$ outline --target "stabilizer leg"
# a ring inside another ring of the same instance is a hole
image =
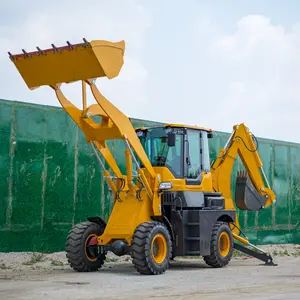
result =
[[[273,260],[272,256],[268,254],[262,250],[250,244],[252,247],[259,251],[260,252],[255,251],[244,246],[236,243],[234,243],[234,248],[239,251],[245,253],[254,257],[262,261],[264,261],[266,266],[276,266],[278,265],[274,263]]]

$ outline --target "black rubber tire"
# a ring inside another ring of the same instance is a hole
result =
[[[207,256],[204,256],[203,258],[206,264],[212,267],[216,268],[220,268],[226,266],[230,261],[232,257],[234,248],[233,247],[233,238],[231,230],[228,224],[229,223],[217,221],[219,222],[216,222],[213,228],[211,239],[210,248],[211,254]],[[221,255],[219,251],[218,242],[219,238],[222,233],[222,232],[226,232],[228,234],[230,241],[230,248],[229,252],[225,257]]]
[[[99,270],[103,265],[106,258],[106,252],[103,252],[99,258],[95,262],[88,259],[85,253],[85,242],[89,235],[94,234],[98,235],[98,236],[103,234],[105,227],[101,225],[88,221],[77,224],[69,231],[66,243],[66,256],[71,267],[75,270],[79,272],[91,272]]]
[[[156,221],[150,221],[141,224],[137,227],[133,235],[132,245],[131,250],[132,261],[136,270],[141,274],[146,275],[158,275],[163,273],[169,268],[170,260],[172,256],[172,243],[170,234],[168,230],[164,224]],[[165,259],[160,264],[156,263],[152,256],[151,249],[151,245],[153,238],[158,234],[162,234],[166,241],[166,246],[167,246]]]

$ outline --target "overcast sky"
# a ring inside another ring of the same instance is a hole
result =
[[[98,79],[97,84],[106,97],[130,117],[166,122],[185,123],[209,127],[215,130],[230,132],[234,124],[244,122],[256,136],[296,142],[300,142],[300,67],[300,2],[292,0],[287,1],[269,0],[223,0],[205,1],[197,0],[179,1],[159,0],[143,1],[116,0],[112,1],[53,0],[48,2],[42,1],[0,0],[0,98],[49,105],[60,106],[51,88],[45,87],[30,91],[13,65],[8,58],[7,51],[20,54],[22,47],[31,52],[37,46],[48,49],[52,42],[58,46],[65,45],[67,40],[73,43],[81,42],[83,37],[89,40],[106,39],[112,41],[126,40],[125,63],[119,77],[111,80]],[[66,95],[81,108],[80,85],[74,84],[65,87]],[[95,102],[90,98],[89,103]]]

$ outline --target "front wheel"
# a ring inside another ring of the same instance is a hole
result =
[[[233,236],[230,228],[227,223],[219,221],[214,225],[211,238],[210,247],[211,254],[203,257],[204,261],[210,266],[217,268],[223,267],[229,263],[232,257],[234,248],[233,247]]]
[[[168,230],[165,225],[159,222],[151,221],[143,223],[137,227],[134,233],[132,243],[131,251],[132,261],[135,267],[139,273],[146,275],[156,275],[164,273],[169,267],[170,258],[172,257],[172,244],[171,237]]]
[[[96,253],[90,249],[89,249],[88,245],[92,238],[102,235],[104,231],[104,226],[91,222],[83,222],[78,224],[77,224],[70,230],[67,238],[66,247],[66,256],[71,267],[75,270],[79,272],[87,272],[96,271],[102,267],[106,258],[106,252]]]

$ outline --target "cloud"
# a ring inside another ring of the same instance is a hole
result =
[[[55,1],[47,3],[34,0],[30,8],[25,6],[18,10],[23,1],[8,3],[0,13],[0,42],[2,51],[0,55],[1,68],[0,72],[1,98],[60,106],[52,90],[46,87],[30,92],[17,71],[9,60],[6,52],[19,53],[21,49],[32,50],[38,45],[42,48],[48,47],[52,43],[62,46],[68,40],[73,43],[80,41],[82,37],[89,39],[105,39],[116,41],[124,39],[126,43],[125,63],[119,77],[112,80],[101,79],[97,80],[98,87],[108,99],[129,116],[169,122],[195,124],[223,131],[231,131],[232,125],[244,121],[257,136],[300,142],[300,138],[294,131],[300,124],[298,113],[300,109],[300,23],[288,28],[281,24],[277,25],[269,18],[263,15],[247,15],[238,20],[231,33],[225,25],[227,18],[215,20],[209,15],[195,19],[189,18],[183,19],[185,26],[178,26],[174,34],[167,35],[171,20],[164,19],[164,26],[155,11],[161,7],[154,5],[147,9],[137,1],[95,1],[87,5],[82,1]],[[63,87],[68,97],[75,100],[76,105],[81,105],[80,83]],[[152,28],[152,15],[156,17],[154,26]],[[13,18],[7,18],[13,13]]]
[[[220,131],[230,132],[234,124],[244,122],[255,135],[270,138],[300,142],[300,136],[295,135],[292,129],[300,126],[300,119],[297,114],[300,109],[300,61],[299,57],[300,49],[300,27],[296,23],[291,29],[273,23],[270,18],[262,15],[246,15],[237,21],[231,32],[225,25],[225,19],[216,21],[210,15],[190,21],[190,30],[178,31],[176,38],[171,37],[160,43],[160,52],[155,53],[155,58],[151,52],[148,60],[155,61],[152,65],[148,64],[149,79],[148,92],[151,96],[151,102],[138,109],[136,113],[145,118],[174,123],[183,123],[208,127]]]
[[[220,64],[214,68],[221,70],[223,77],[216,77],[224,82],[221,88],[222,97],[215,109],[222,120],[218,125],[220,129],[230,123],[244,122],[259,136],[300,142],[300,137],[294,130],[300,126],[300,120],[299,116],[300,106],[300,28],[297,23],[289,30],[281,25],[274,25],[269,18],[261,15],[249,15],[240,19],[237,23],[236,30],[231,34],[219,34],[214,37],[209,47],[211,57]]]
[[[50,48],[52,43],[58,46],[65,45],[67,40],[73,43],[81,42],[84,36],[87,40],[104,39],[115,41],[126,40],[125,63],[119,77],[111,80],[98,79],[97,84],[102,90],[105,96],[126,112],[131,111],[137,103],[143,103],[148,100],[144,92],[144,85],[147,79],[147,72],[141,61],[140,56],[143,50],[146,32],[151,26],[151,20],[150,16],[143,6],[137,1],[112,1],[108,2],[98,1],[90,1],[88,5],[82,1],[61,1],[55,0],[50,3],[35,1],[29,6],[22,6],[22,10],[18,10],[17,15],[12,22],[8,19],[0,26],[0,39],[1,49],[0,58],[1,68],[0,72],[1,98],[43,104],[60,106],[52,90],[46,86],[30,92],[18,72],[8,58],[7,51],[20,54],[22,47],[28,51],[36,50],[36,46],[42,48]],[[76,105],[81,105],[80,83],[63,86],[67,96],[75,100]],[[6,9],[0,13],[1,18],[15,10],[18,5],[16,1],[6,5]],[[95,101],[90,99],[89,104]],[[129,99],[130,103],[124,103]]]

